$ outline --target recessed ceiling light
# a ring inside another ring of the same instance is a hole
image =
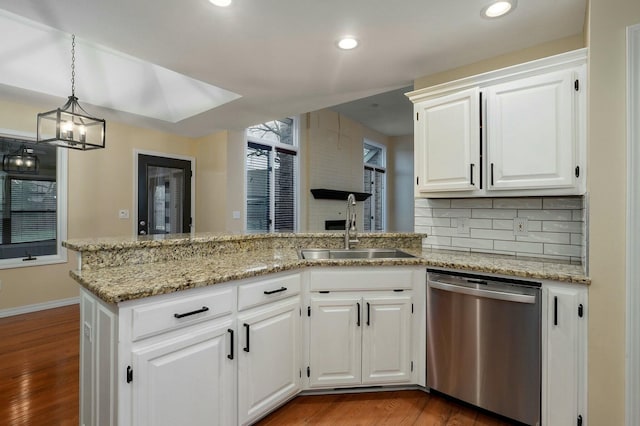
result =
[[[358,45],[358,40],[351,36],[345,36],[339,40],[337,44],[340,49],[346,50],[350,50],[356,48]]]
[[[515,9],[516,4],[516,0],[505,1],[505,0],[496,1],[484,7],[481,12],[481,16],[488,18],[495,18],[503,16]]]
[[[232,0],[209,0],[213,5],[221,7],[225,7],[229,6],[232,2]]]

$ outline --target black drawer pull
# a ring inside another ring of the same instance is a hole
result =
[[[244,323],[244,325],[246,332],[246,346],[242,349],[246,352],[250,352],[250,324]]]
[[[230,335],[230,354],[228,355],[227,356],[228,359],[233,360],[234,358],[234,331],[233,329],[229,329],[227,330]]]
[[[357,303],[357,325],[359,328],[360,324],[360,303]]]
[[[367,302],[367,320],[366,325],[369,326],[370,326],[370,304],[371,303]]]
[[[265,296],[266,295],[269,295],[285,291],[288,289],[285,287],[281,287],[280,289],[268,291],[264,291]]]
[[[179,313],[175,313],[174,316],[176,318],[181,318],[209,311],[209,308],[205,306],[204,306],[200,309],[189,312],[180,314]]]
[[[554,296],[554,326],[557,326],[558,324],[558,297],[556,296]]]

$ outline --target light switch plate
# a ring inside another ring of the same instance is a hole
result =
[[[232,214],[233,219],[240,219],[240,211],[233,211]]]
[[[460,217],[458,218],[457,219],[457,233],[460,234],[469,234],[469,218],[467,217]]]
[[[528,230],[528,220],[527,218],[523,218],[517,217],[519,218],[514,218],[513,224],[514,222],[514,224],[513,228],[515,237],[516,236],[528,236],[529,231]]]
[[[120,211],[119,209],[118,215],[119,219],[129,219],[129,211],[126,209],[121,209]]]

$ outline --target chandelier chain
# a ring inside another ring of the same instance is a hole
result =
[[[72,47],[71,51],[72,55],[71,70],[71,76],[72,92],[72,96],[75,96],[75,34],[72,34]]]

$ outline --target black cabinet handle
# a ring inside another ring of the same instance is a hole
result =
[[[357,325],[359,328],[360,324],[360,303],[357,303]]]
[[[227,356],[228,359],[233,360],[234,358],[234,331],[233,329],[229,329],[227,330],[230,335],[230,354],[228,355]]]
[[[558,324],[558,297],[556,296],[554,296],[554,326],[557,326]]]
[[[490,166],[490,178],[491,186],[495,185],[494,184],[494,163],[491,163]]]
[[[250,352],[250,325],[246,323],[244,323],[244,325],[246,333],[246,346],[242,349],[246,352]]]
[[[176,318],[181,318],[205,312],[209,310],[209,308],[205,306],[204,306],[200,309],[185,313],[175,313],[174,316]]]
[[[474,183],[474,175],[473,173],[474,169],[474,165],[472,162],[470,165],[470,183],[473,187]]]
[[[367,326],[370,326],[370,304],[371,303],[367,302]]]
[[[264,291],[265,296],[266,295],[269,295],[285,291],[288,289],[285,287],[281,287],[280,289],[268,291]]]

